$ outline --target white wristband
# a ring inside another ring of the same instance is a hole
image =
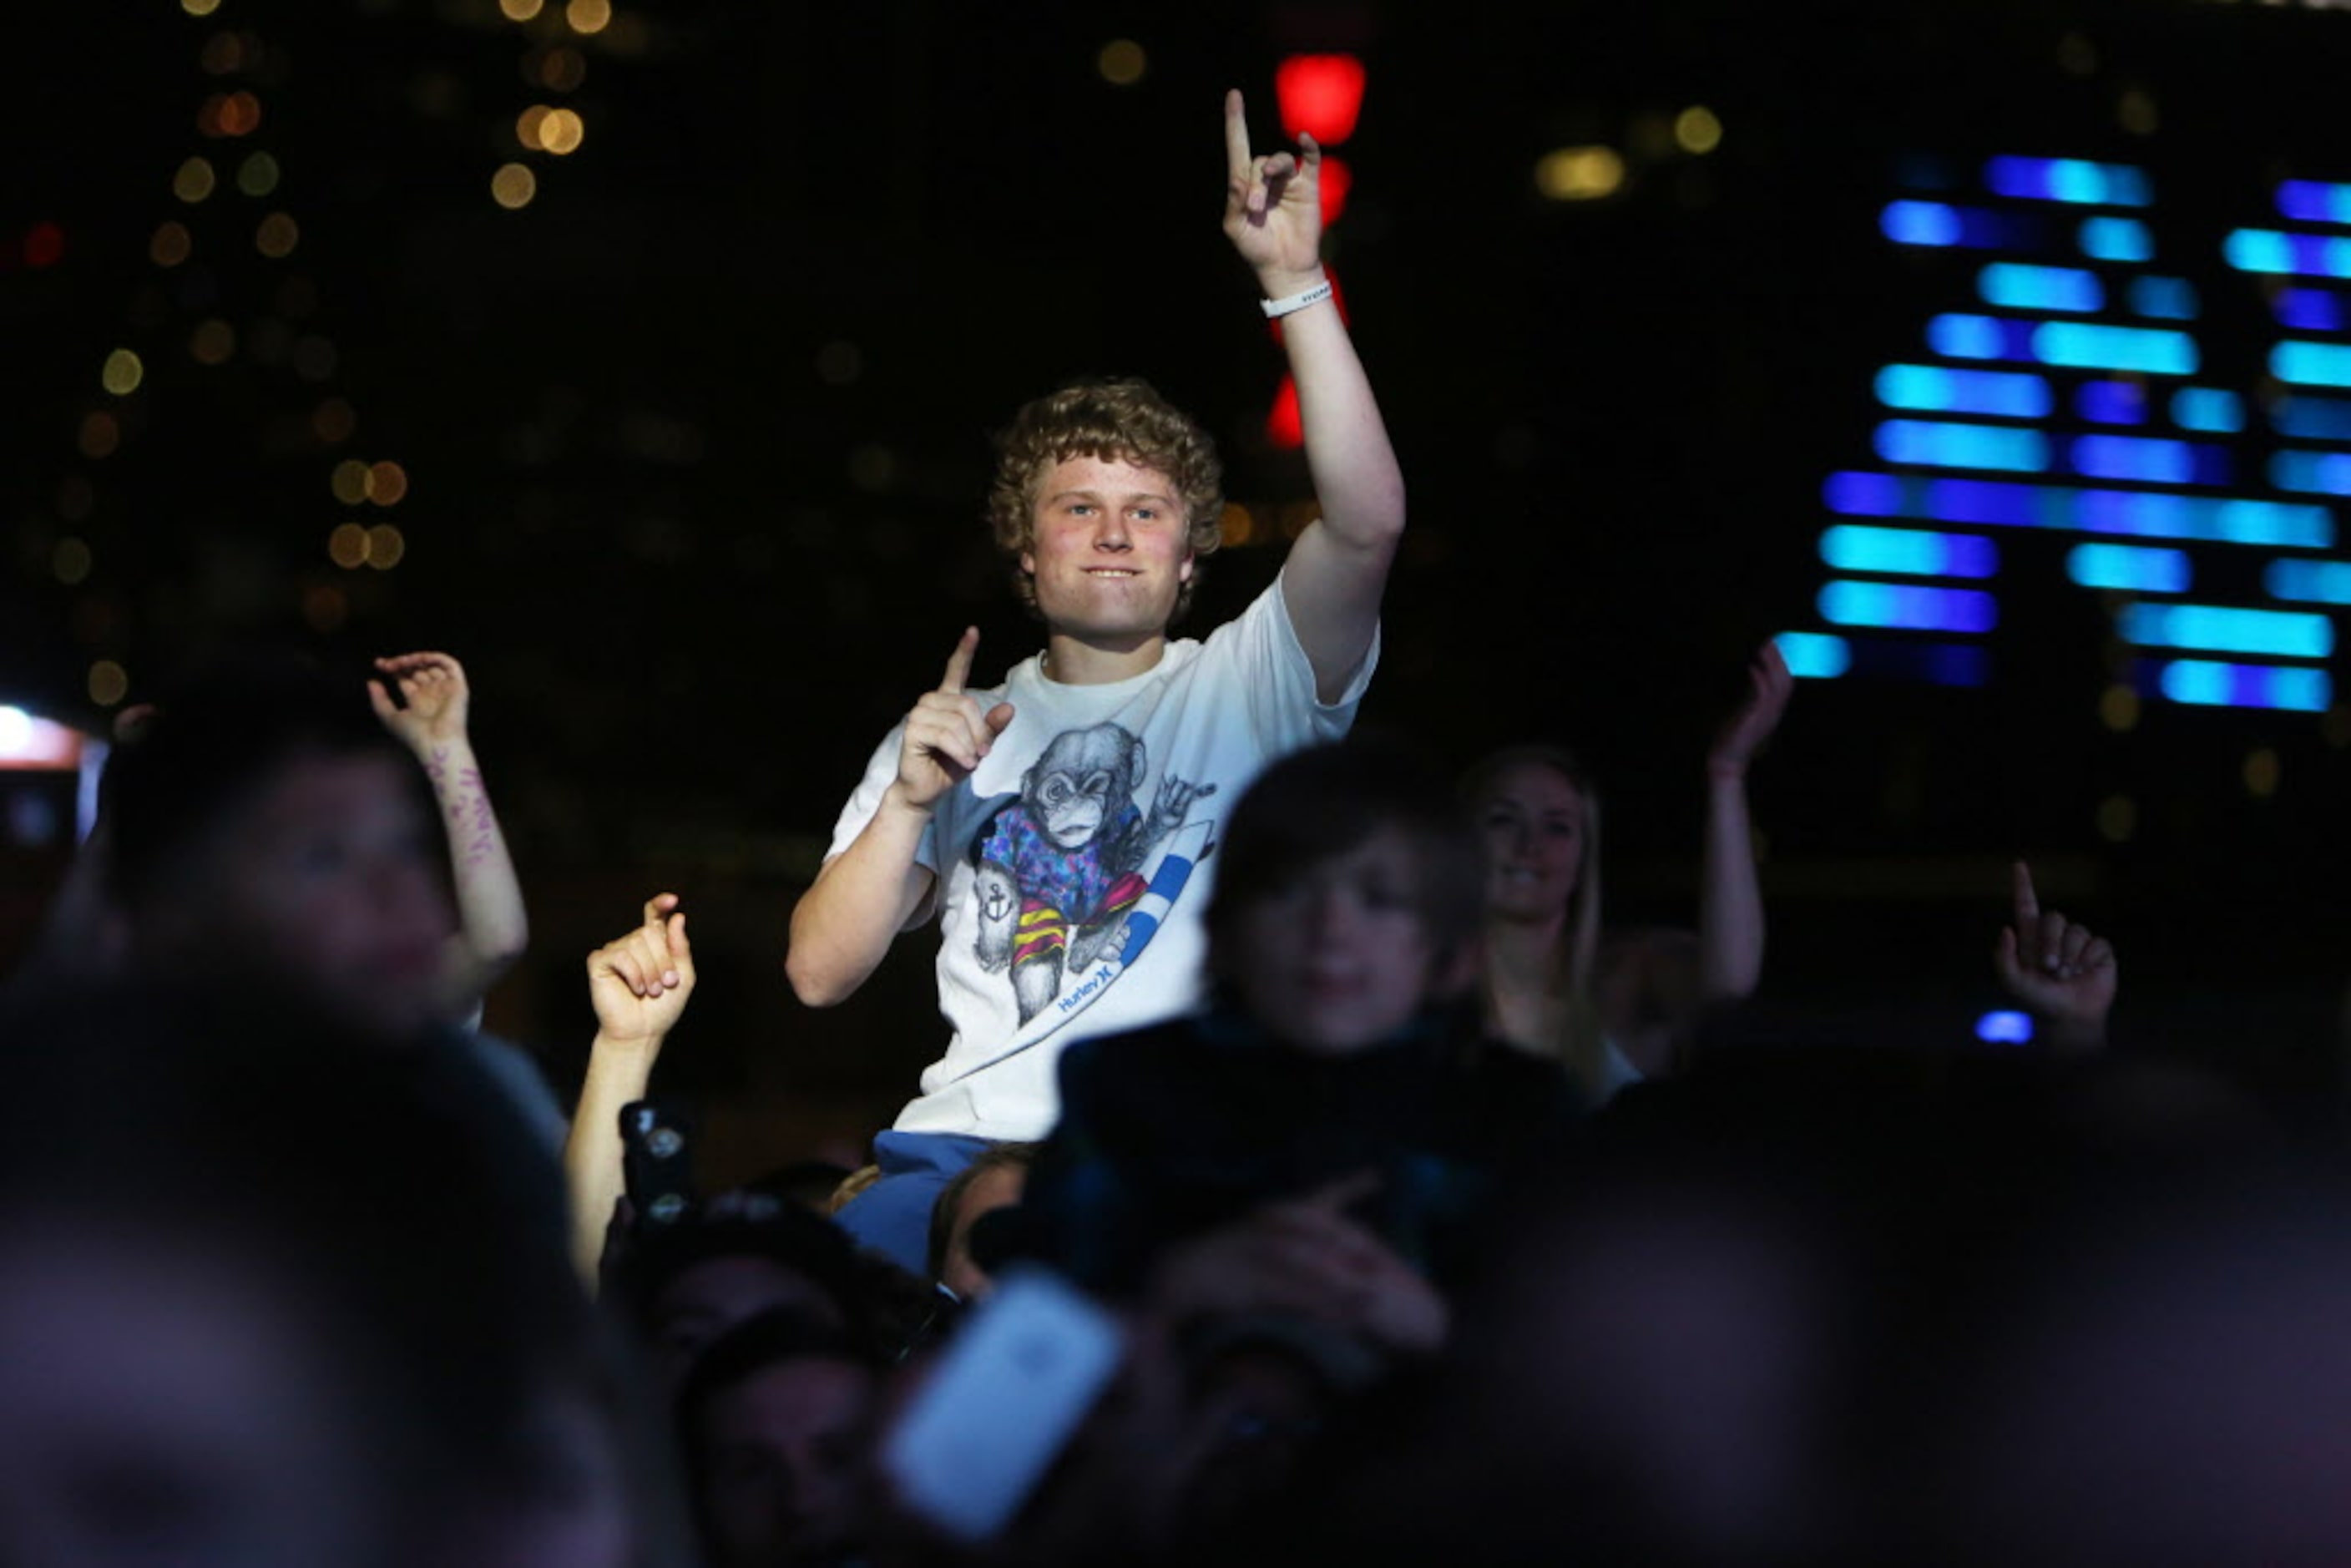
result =
[[[1278,299],[1261,300],[1261,308],[1267,319],[1277,319],[1314,305],[1331,298],[1334,292],[1332,285],[1327,278],[1301,292]]]

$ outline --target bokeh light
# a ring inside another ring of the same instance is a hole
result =
[[[87,580],[93,567],[93,557],[89,547],[83,539],[70,537],[58,541],[52,553],[52,571],[57,581],[68,586],[76,586]]]
[[[2127,841],[2136,834],[2137,823],[2137,806],[2131,796],[2117,794],[2107,798],[2098,805],[2095,814],[2095,828],[2100,836],[2108,842],[2119,843]]]
[[[280,166],[273,155],[265,152],[256,152],[246,157],[240,165],[236,176],[237,187],[246,195],[257,198],[271,193],[277,187],[281,177]]]
[[[534,172],[527,166],[517,162],[509,162],[500,167],[492,177],[491,190],[494,200],[504,209],[517,210],[529,204],[537,193],[537,181]]]
[[[2279,754],[2273,747],[2258,747],[2247,755],[2242,767],[2242,779],[2248,793],[2257,800],[2273,799],[2279,787],[2282,770]]]
[[[1554,201],[1600,200],[1615,193],[1625,181],[1625,164],[1622,156],[1610,147],[1581,146],[1555,150],[1540,160],[1535,170],[1536,183],[1543,195]]]
[[[370,464],[359,459],[347,459],[335,466],[330,476],[330,488],[337,500],[348,506],[358,506],[369,499],[372,483],[372,475]]]
[[[113,414],[100,411],[85,415],[78,430],[77,449],[86,457],[95,460],[109,457],[119,449],[121,438],[120,425]]]
[[[88,674],[87,689],[91,701],[102,706],[112,706],[120,704],[128,693],[129,682],[127,672],[121,664],[112,660],[100,660],[91,665]]]
[[[302,610],[305,620],[316,632],[329,633],[339,630],[349,618],[349,604],[347,597],[340,589],[331,584],[313,584],[305,589],[302,598]]]
[[[222,30],[207,40],[200,58],[202,67],[207,74],[225,75],[233,73],[242,68],[245,63],[245,40],[235,31]]]
[[[298,243],[299,234],[298,225],[289,214],[280,212],[267,215],[257,227],[256,237],[256,249],[264,256],[275,259],[281,259],[291,254]]]
[[[572,30],[582,35],[593,35],[603,31],[612,21],[612,7],[609,0],[569,0],[565,12],[565,20]]]
[[[369,551],[367,530],[362,525],[347,521],[331,530],[328,545],[329,557],[336,566],[355,570],[366,563]]]
[[[584,122],[579,113],[568,109],[555,109],[549,111],[538,129],[538,143],[549,152],[559,156],[569,154],[580,147],[584,138]]]
[[[1219,517],[1219,537],[1222,547],[1236,548],[1248,545],[1254,538],[1256,525],[1254,517],[1248,507],[1237,502],[1228,502]]]
[[[346,400],[337,397],[322,401],[314,411],[310,421],[313,433],[319,441],[327,444],[339,444],[350,439],[355,432],[357,421],[355,411]]]
[[[126,348],[119,348],[108,355],[101,371],[101,383],[107,392],[117,396],[128,396],[137,391],[143,379],[144,368],[139,354]]]
[[[211,16],[218,9],[222,0],[181,0],[182,8],[188,16],[200,17]]]
[[[1143,78],[1148,68],[1147,55],[1140,44],[1132,39],[1117,38],[1103,46],[1098,56],[1097,69],[1103,79],[1113,85],[1125,87],[1134,85]]]
[[[2116,685],[2108,687],[2102,695],[2100,702],[2100,719],[2107,729],[2120,734],[2135,729],[2140,716],[2141,702],[2136,690],[2127,685]]]
[[[223,365],[235,356],[236,346],[236,334],[230,323],[216,318],[202,321],[190,335],[189,353],[200,363],[209,366]]]
[[[368,472],[366,497],[378,506],[388,507],[397,504],[407,495],[409,485],[408,477],[402,465],[392,461],[379,461],[371,466]]]
[[[215,188],[217,176],[211,163],[202,157],[191,157],[182,164],[173,178],[172,188],[175,195],[183,202],[190,204],[199,203],[208,198]]]
[[[177,267],[186,260],[192,250],[192,237],[187,228],[175,220],[160,225],[151,238],[149,248],[150,260],[156,266],[167,268]]]
[[[517,23],[529,21],[539,16],[543,8],[543,0],[499,0],[500,10],[507,19]]]
[[[394,525],[381,524],[367,529],[367,564],[377,570],[388,570],[397,566],[405,555],[405,540],[402,530]]]
[[[548,105],[532,105],[520,112],[516,120],[516,137],[523,148],[529,151],[544,151],[543,129],[553,110]]]
[[[558,93],[568,93],[575,90],[583,83],[587,69],[587,62],[580,51],[568,46],[559,46],[547,51],[536,60],[535,73],[529,62],[526,63],[525,78]]]
[[[1682,110],[1674,120],[1673,131],[1675,141],[1684,152],[1701,155],[1713,152],[1720,144],[1722,129],[1719,117],[1706,106],[1692,106]]]

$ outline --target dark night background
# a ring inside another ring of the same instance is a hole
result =
[[[906,942],[863,996],[828,1015],[792,1003],[780,967],[786,916],[867,753],[976,620],[987,677],[1035,644],[978,522],[992,427],[1069,375],[1139,371],[1215,428],[1261,539],[1217,559],[1192,629],[1223,620],[1279,567],[1280,516],[1307,498],[1302,464],[1258,436],[1280,367],[1220,233],[1219,90],[1242,86],[1261,141],[1274,136],[1273,66],[1294,49],[1358,52],[1370,80],[1332,255],[1411,483],[1415,531],[1389,597],[1386,657],[1364,717],[1463,761],[1509,738],[1567,739],[1604,781],[1611,916],[1625,923],[1691,920],[1703,745],[1767,633],[1813,622],[1823,475],[1867,459],[1871,376],[1956,296],[1953,258],[1887,246],[1876,225],[1903,161],[2029,152],[2135,162],[2156,172],[2166,252],[2210,257],[2280,177],[2351,178],[2341,90],[2351,16],[2248,5],[1980,0],[1863,6],[1685,0],[1640,4],[865,4],[623,0],[598,36],[502,16],[496,0],[227,0],[200,17],[166,0],[15,7],[0,153],[0,698],[102,731],[90,667],[119,663],[136,702],[210,647],[264,637],[350,660],[420,647],[457,653],[475,685],[474,733],[532,901],[535,954],[492,1000],[491,1021],[573,1072],[590,1029],[577,960],[667,887],[693,910],[703,984],[662,1080],[704,1098],[716,1161],[738,1167],[882,1124],[937,1048],[925,939]],[[2006,537],[1996,680],[1984,690],[1807,682],[1753,786],[1772,925],[1769,995],[1907,1005],[1950,1031],[1995,1001],[1987,962],[2013,853],[2033,856],[2049,899],[2114,936],[2123,955],[2122,1034],[2235,1064],[2251,1083],[2310,1106],[2332,1101],[2346,766],[2340,717],[2149,706],[2126,733],[2099,721],[2113,650],[2094,597],[2063,582],[2059,540]],[[1621,151],[1629,176],[1605,201],[1547,201],[1533,175],[1546,152],[1590,143]],[[18,945],[64,858],[57,841],[11,846],[0,943]],[[398,526],[406,553],[392,570],[338,567],[328,539],[346,519]],[[349,458],[400,463],[411,487],[396,507],[344,506],[329,477]],[[569,157],[523,153],[516,116],[542,101],[577,110],[586,136]],[[242,139],[201,134],[204,100],[243,88],[264,113]],[[1673,117],[1701,103],[1721,120],[1719,150],[1680,151]],[[536,200],[503,211],[490,179],[510,159],[536,171]],[[203,154],[224,176],[207,201],[177,200],[172,172]],[[134,396],[109,396],[99,369],[125,346],[147,366]],[[1142,78],[1113,86],[1096,60],[1119,37],[1146,51]],[[300,225],[290,256],[261,256],[253,225],[281,210]],[[215,318],[238,335],[225,364],[191,358],[191,333]],[[284,172],[262,200],[228,177],[257,148]],[[187,225],[193,254],[162,268],[149,247],[167,219]],[[321,440],[318,409],[340,398],[356,417],[347,440]],[[2102,836],[2100,802],[2131,797],[2137,831]],[[93,457],[88,415],[117,414],[120,446]],[[2247,789],[2248,756],[2275,753],[2275,792]],[[2211,371],[2258,377],[2254,345]]]

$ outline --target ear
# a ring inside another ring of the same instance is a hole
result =
[[[1196,553],[1187,548],[1178,569],[1178,583],[1188,583],[1193,580]]]
[[[1037,572],[1033,552],[1024,549],[1019,555],[1018,561],[1020,571],[1025,575],[1033,578]]]

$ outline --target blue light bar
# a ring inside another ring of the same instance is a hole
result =
[[[2050,461],[2049,443],[2041,432],[2029,428],[1912,420],[1889,420],[1878,425],[1873,442],[1879,455],[1890,463],[1932,466],[2026,472],[2045,472]]]
[[[2324,505],[2059,486],[2007,481],[1972,480],[1848,471],[1831,474],[1823,489],[1829,509],[1848,517],[1913,518],[1949,523],[2021,527],[2130,537],[2304,549],[2331,549],[2335,541],[2334,514]]]
[[[2116,216],[2095,216],[2085,219],[2079,227],[2076,239],[2083,252],[2095,259],[2128,263],[2144,262],[2152,258],[2154,252],[2152,235],[2146,225],[2138,220]]]
[[[2299,385],[2351,386],[2351,346],[2321,343],[2300,340],[2283,340],[2273,346],[2269,358],[2270,372],[2281,381]]]
[[[2026,360],[2032,358],[2032,323],[1971,314],[1944,314],[1930,319],[1928,329],[1928,343],[1935,352],[1949,358],[1968,360],[1996,359]]]
[[[2322,669],[2238,664],[2194,660],[2169,661],[2161,667],[2158,688],[2162,695],[2177,703],[2199,706],[2220,706],[2313,712],[2325,711],[2331,700],[2331,683],[2327,673]]]
[[[1905,363],[1889,365],[1880,370],[1875,383],[1879,402],[1899,409],[2020,418],[2041,418],[2052,413],[2053,398],[2047,383],[2041,376],[2002,371],[1955,370]]]
[[[2113,545],[2087,544],[2075,547],[2067,554],[2066,575],[2076,584],[2095,589],[2174,593],[2187,591],[2191,581],[2189,560],[2182,551]]]
[[[2328,657],[2333,646],[2333,622],[2324,614],[2189,604],[2142,602],[2127,606],[2117,619],[2120,635],[2126,641],[2142,645],[2314,659]]]
[[[2086,476],[2157,484],[2220,486],[2229,483],[2228,455],[2217,447],[2166,439],[2100,434],[2077,437],[2070,444],[2068,460],[2073,470]]]
[[[2151,189],[2144,172],[2128,166],[2095,163],[2078,160],[2005,156],[1991,159],[1986,169],[1987,185],[1997,193],[2011,197],[2046,200],[2074,204],[2146,206],[2151,202]]]
[[[2036,327],[2032,333],[2032,357],[2050,365],[2163,374],[2192,374],[2199,366],[2198,351],[2192,338],[2171,330],[2051,321]]]
[[[2345,331],[2347,322],[2342,297],[2321,289],[2294,287],[2282,290],[2273,301],[2273,313],[2280,324],[2297,330],[2329,332]]]
[[[2281,434],[2304,439],[2351,441],[2351,402],[2304,394],[2284,398],[2271,412],[2272,425]]]
[[[1831,634],[1792,632],[1780,633],[1774,640],[1792,675],[1807,679],[1827,679],[1844,675],[1851,667],[1851,652],[1844,639]]]
[[[2242,432],[2245,421],[2242,399],[2236,392],[2223,389],[2201,387],[2182,387],[2173,393],[2170,405],[2172,420],[2182,428],[2203,432],[2226,434]]]
[[[2294,221],[2351,225],[2351,185],[2293,180],[2282,183],[2275,196],[2279,212],[2284,216]]]
[[[1898,244],[1932,247],[1959,247],[1980,249],[2024,248],[2040,243],[2040,228],[2018,216],[1990,210],[1934,202],[1905,200],[1890,203],[1880,214],[1879,227],[1887,239]]]
[[[2256,274],[2351,277],[2351,238],[2291,234],[2271,230],[2241,229],[2231,232],[2224,243],[2223,253],[2231,267]]]
[[[2194,319],[2201,311],[2197,289],[2184,278],[2144,275],[2132,280],[2128,289],[2129,308],[2142,317],[2168,319]]]
[[[1816,599],[1822,617],[1832,624],[1970,632],[1989,632],[1997,622],[1997,603],[1991,595],[1976,591],[1839,580],[1828,581]]]
[[[2273,561],[2264,570],[2263,586],[2273,597],[2290,601],[2351,604],[2351,562],[2306,559],[2286,559]]]
[[[1840,524],[1824,531],[1820,543],[1821,559],[1837,570],[1886,575],[1982,578],[1996,573],[1999,555],[1991,540],[1976,536]]]
[[[2351,455],[2285,448],[2273,454],[2268,466],[2272,482],[2278,489],[2305,494],[2351,495]]]
[[[2013,1010],[1997,1010],[1985,1013],[1976,1021],[1975,1035],[1979,1040],[1987,1044],[2026,1044],[2034,1038],[2034,1025],[2030,1014]]]
[[[2119,424],[2143,423],[2147,416],[2145,390],[2137,384],[2126,382],[2094,380],[2083,382],[2076,390],[2074,402],[2079,416],[2095,423]]]
[[[2095,275],[2078,269],[2002,262],[1988,264],[1979,274],[1979,294],[1988,303],[2001,308],[2065,312],[2095,312],[2105,308],[2105,290]]]

